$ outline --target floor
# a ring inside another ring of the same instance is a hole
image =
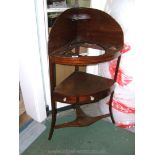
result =
[[[46,128],[44,122],[42,123],[40,123],[33,121],[21,132],[20,133],[20,153],[24,152],[42,133],[45,129]],[[99,115],[102,114],[99,107],[98,103],[96,103],[89,105],[85,105],[81,106],[81,107],[85,113],[91,116]],[[60,118],[64,116],[69,116],[73,114],[74,112],[74,110],[72,109],[68,110],[65,111],[57,113],[57,118]],[[21,125],[26,121],[31,118],[25,114],[25,112],[19,117],[20,119],[20,125]],[[50,114],[46,121],[51,121],[51,115]],[[129,131],[134,132],[134,128],[130,129],[128,129]],[[103,120],[105,120],[109,121],[109,118],[107,118]]]
[[[114,132],[118,132],[115,130],[121,131],[119,136],[118,136],[112,132],[110,132],[110,129],[102,126],[103,125],[109,122],[105,121],[101,124],[100,122],[102,121],[99,121],[90,126],[82,128],[75,128],[73,131],[72,128],[67,128],[63,130],[62,129],[56,130],[52,141],[47,140],[48,136],[49,128],[51,120],[51,116],[49,116],[46,121],[41,125],[45,124],[46,128],[46,130],[44,126],[40,126],[39,127],[37,123],[32,124],[32,127],[30,126],[31,129],[28,129],[29,131],[31,130],[31,134],[24,133],[21,137],[24,142],[26,140],[24,139],[29,139],[29,144],[31,139],[31,144],[29,145],[28,150],[22,151],[24,155],[33,155],[37,154],[41,155],[46,154],[55,154],[62,155],[60,154],[66,155],[73,154],[77,155],[80,154],[84,154],[88,155],[90,154],[95,155],[99,154],[110,155],[117,154],[122,155],[126,154],[127,155],[134,155],[134,140],[133,135],[127,137],[123,134],[121,133],[127,132],[126,130],[119,128],[114,127],[110,122],[109,124]],[[86,113],[92,116],[97,115],[101,113],[98,107],[98,104],[96,103],[97,104],[85,105],[81,107],[85,112]],[[72,116],[74,112],[73,108],[72,110],[68,110],[58,113],[58,117],[57,115],[58,120],[62,121],[65,118],[62,116],[68,117]],[[36,135],[36,129],[39,130],[40,133],[37,139]],[[71,141],[72,137],[76,137],[77,141]],[[100,125],[98,127],[94,128],[96,125]],[[102,135],[104,138],[98,138]],[[116,147],[111,147],[113,142],[113,146],[118,146]],[[98,129],[103,128],[103,131]],[[66,139],[69,142],[65,143]],[[35,132],[32,130],[33,129],[35,129]],[[132,132],[129,132],[129,136],[130,134]],[[73,135],[71,136],[66,136],[68,135]],[[110,135],[111,139],[110,137],[106,135]],[[104,139],[105,139],[106,136],[106,142]],[[48,121],[48,125],[46,124]],[[95,133],[94,135],[94,131],[96,131]],[[95,142],[93,141],[95,138]],[[22,138],[25,137],[27,138]],[[61,141],[59,140],[62,139]]]
[[[39,123],[35,121],[29,121],[28,125],[24,125],[26,121],[27,123],[29,119],[32,119],[25,113],[27,112],[23,112],[20,116],[19,118],[20,130],[21,128],[19,143],[20,141],[20,153],[21,153],[35,141],[40,134],[45,130],[45,126],[43,121],[43,123]],[[85,113],[89,115],[91,114],[91,116],[96,115],[100,115],[101,113],[99,109],[98,104],[94,104],[90,105],[85,105],[81,106]],[[64,116],[68,116],[73,114],[75,113],[73,109],[69,109],[71,110],[66,110],[57,114],[57,118],[60,118]],[[47,121],[51,121],[51,116],[50,114],[47,118]],[[26,134],[26,139],[25,137]]]
[[[25,108],[23,99],[21,90],[19,87],[19,128],[25,124],[27,122],[32,119],[29,115],[27,115]]]

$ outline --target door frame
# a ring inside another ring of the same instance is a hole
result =
[[[25,108],[27,114],[31,116],[31,118],[39,122],[41,122],[45,120],[47,116],[46,113],[46,108],[47,102],[50,106],[50,101],[48,93],[50,89],[47,88],[49,87],[48,80],[48,67],[46,66],[47,62],[47,45],[44,26],[43,0],[36,1],[38,0],[34,0],[32,1],[25,1],[23,5],[24,5],[22,14],[22,18],[24,18],[22,25],[24,25],[22,34],[23,38],[20,39],[25,43],[21,53],[20,51],[19,66],[19,77]],[[23,31],[25,27],[26,31]],[[40,9],[40,11],[37,10]],[[40,4],[41,6],[38,5]]]

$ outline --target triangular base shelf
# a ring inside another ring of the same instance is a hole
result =
[[[80,107],[77,107],[76,110],[76,119],[74,121],[68,122],[61,124],[56,125],[55,128],[55,129],[69,127],[81,127],[88,126],[103,118],[109,117],[110,115],[111,114],[107,114],[93,117],[86,115]]]

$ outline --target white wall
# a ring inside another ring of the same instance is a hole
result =
[[[135,29],[135,47],[134,47],[136,51],[135,58],[136,65],[135,66],[136,71],[135,73],[136,97],[136,139],[135,143],[136,149],[135,153],[138,155],[140,154],[143,155],[148,154],[152,155],[155,154],[154,144],[155,134],[154,135],[155,127],[155,119],[154,121],[155,115],[155,101],[154,96],[155,96],[154,92],[155,84],[154,85],[155,73],[154,69],[155,63],[155,55],[154,57],[155,50],[154,46],[155,42],[154,35],[155,37],[155,11],[154,7],[155,5],[155,1],[153,0],[142,1],[140,0],[136,0],[135,5],[135,17],[134,15],[135,23],[134,25]],[[143,141],[142,139],[143,136]]]

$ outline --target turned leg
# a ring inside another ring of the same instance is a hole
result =
[[[51,140],[53,134],[56,121],[56,113],[57,115],[56,103],[54,99],[52,101],[52,119],[50,131],[49,135],[48,140]]]
[[[110,97],[109,104],[109,110],[111,119],[113,123],[114,125],[115,123],[115,121],[113,116],[112,107],[112,102],[114,93],[113,91]]]

